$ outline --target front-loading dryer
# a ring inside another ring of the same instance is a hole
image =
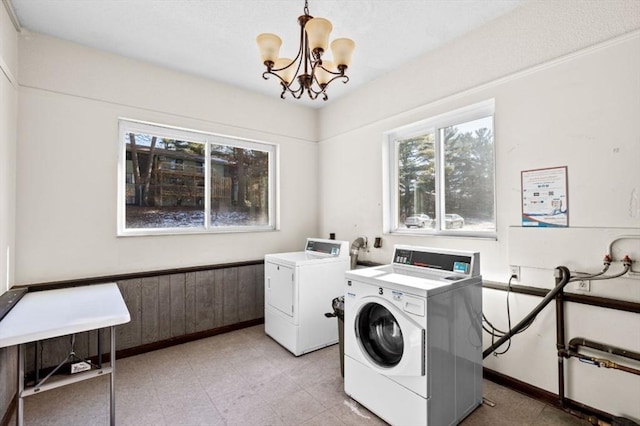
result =
[[[297,356],[334,344],[338,342],[338,328],[333,318],[327,318],[324,314],[331,309],[333,299],[343,294],[344,273],[350,266],[349,244],[345,241],[307,238],[305,251],[270,254],[265,255],[265,332],[284,347]]]
[[[389,423],[401,425],[450,425],[458,423],[482,403],[482,343],[481,326],[482,304],[482,281],[479,271],[479,254],[475,253],[408,246],[395,246],[392,264],[378,267],[347,271],[346,278],[344,315],[345,363],[345,392],[368,409]]]

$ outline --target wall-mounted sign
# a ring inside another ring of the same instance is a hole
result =
[[[553,227],[568,227],[568,203],[567,166],[560,167],[521,171],[522,199],[522,226]]]

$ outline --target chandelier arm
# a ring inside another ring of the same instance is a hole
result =
[[[332,71],[324,67],[321,62],[318,66],[328,73],[337,76],[344,76],[344,70]]]
[[[343,79],[343,84],[345,84],[349,81],[349,77],[345,75],[339,75],[335,77],[334,77],[328,81],[325,85],[326,88],[329,84],[338,79]]]
[[[322,86],[323,85],[319,85],[317,86],[321,89],[318,91],[313,88],[314,87],[309,87],[307,91],[309,96],[312,100],[316,100],[321,94],[324,101],[328,100],[328,97],[325,90],[326,89],[326,85]]]
[[[304,93],[304,88],[305,87],[301,86],[296,90],[294,91],[290,89],[289,90],[292,94],[295,99],[300,99]]]
[[[268,79],[269,75],[273,75],[278,79],[280,83],[283,88],[283,90],[280,97],[283,99],[286,92],[290,92],[294,97],[294,98],[299,99],[301,95],[303,88],[304,87],[300,86],[295,90],[291,88],[291,83],[287,84],[285,80],[282,79],[279,75],[274,72],[268,71],[263,72],[263,79]]]
[[[304,92],[304,88],[300,86],[295,90],[291,89],[289,84],[287,86],[285,82],[281,82],[281,85],[283,89],[280,96],[283,99],[285,99],[285,95],[288,91],[294,98],[295,99],[300,99],[300,98]]]

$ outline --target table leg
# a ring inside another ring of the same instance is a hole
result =
[[[23,400],[22,394],[24,390],[24,379],[25,361],[24,344],[19,344],[18,347],[17,390],[17,401],[16,426],[22,426],[23,424],[24,401]]]
[[[115,367],[116,361],[116,352],[115,335],[116,333],[115,326],[111,326],[110,331],[110,364],[111,368],[110,381],[110,425],[115,426],[116,421],[115,400],[115,375],[116,371]]]
[[[35,374],[35,378],[34,383],[37,383],[36,384],[40,382],[40,376],[39,376],[41,364],[40,359],[40,351],[38,350],[38,346],[39,342],[37,341],[35,343],[34,341],[34,346]]]

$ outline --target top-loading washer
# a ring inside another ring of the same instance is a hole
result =
[[[482,341],[481,326],[482,304],[482,279],[479,272],[479,253],[396,245],[391,265],[346,271],[344,316],[345,362],[345,392],[368,409],[391,424],[406,425],[431,425],[440,426],[457,424],[482,403]]]
[[[334,319],[325,317],[324,313],[330,311],[332,300],[343,294],[344,273],[350,268],[349,244],[345,241],[307,238],[305,251],[273,254],[265,255],[265,330],[267,334],[296,356],[337,343],[338,339],[338,329]]]

